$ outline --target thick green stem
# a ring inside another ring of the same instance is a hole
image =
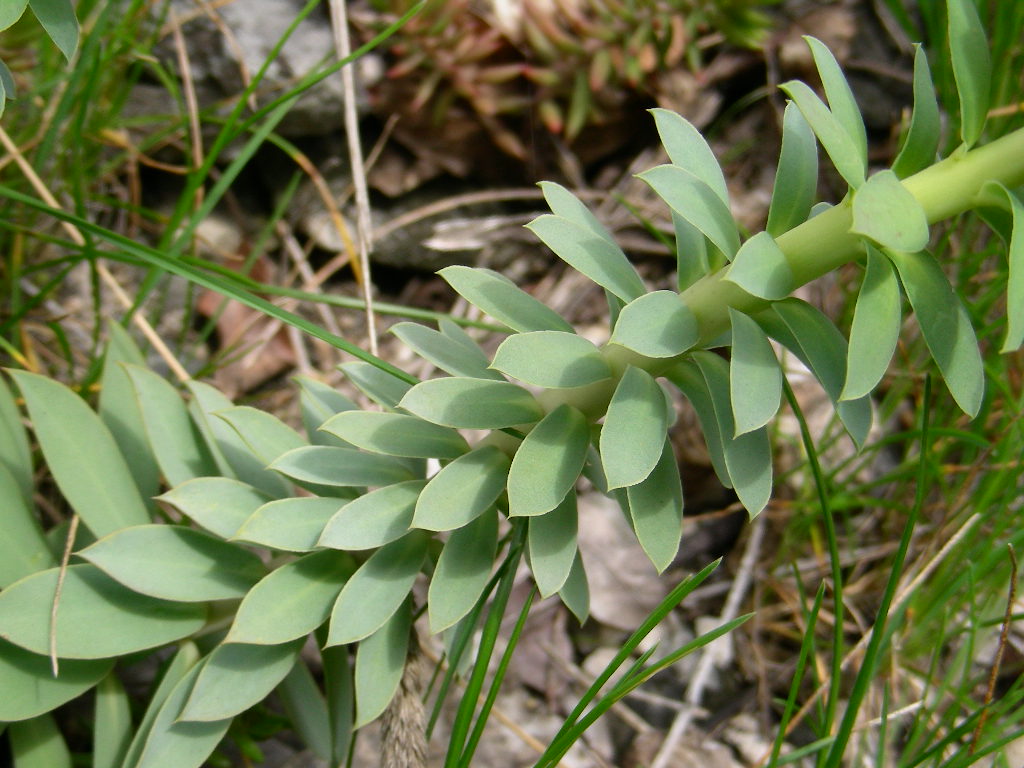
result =
[[[929,224],[949,218],[977,205],[983,186],[990,181],[997,181],[1011,188],[1024,184],[1024,128],[966,153],[958,151],[946,159],[904,180],[903,184],[923,207]],[[851,233],[852,211],[849,202],[844,202],[782,235],[776,240],[790,265],[797,288],[860,256],[863,252],[860,236]],[[680,295],[682,299],[696,316],[700,327],[700,343],[708,343],[728,329],[728,307],[751,313],[767,306],[767,302],[752,296],[724,278],[725,268],[701,279]]]
[[[1024,184],[1024,128],[968,152],[956,151],[948,158],[904,180],[903,184],[921,205],[930,224],[950,218],[979,205],[984,185],[993,180],[1011,188]],[[794,287],[802,286],[861,256],[863,252],[861,236],[851,233],[852,207],[848,199],[778,237],[777,243],[785,255],[794,278]],[[735,284],[724,279],[728,269],[724,268],[701,279],[681,294],[681,298],[697,318],[700,330],[699,345],[709,344],[729,328],[729,307],[749,314],[767,307],[769,302],[753,296]],[[562,403],[568,403],[582,410],[592,418],[601,418],[626,364],[640,367],[657,376],[682,358],[657,359],[645,357],[622,347],[608,344],[603,352],[614,373],[612,380],[577,389],[547,391],[541,396],[547,411]]]

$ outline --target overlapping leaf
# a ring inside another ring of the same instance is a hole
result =
[[[353,575],[346,584],[333,607],[327,642],[328,646],[349,643],[364,639],[382,627],[405,600],[425,558],[430,536],[424,532],[414,530],[402,538],[377,550]]]
[[[492,367],[514,378],[529,384],[550,388],[569,388],[582,386],[610,378],[611,372],[601,353],[590,341],[574,334],[552,331],[537,331],[510,336],[499,347],[495,354]]]
[[[407,322],[397,324],[389,330],[419,355],[452,376],[467,377],[479,379],[502,379],[500,374],[489,368],[489,360],[480,348],[475,345],[462,343],[439,331],[435,331],[420,324]]]
[[[0,689],[4,692],[0,700],[0,721],[11,722],[28,719],[50,711],[89,690],[108,674],[114,663],[114,659],[79,660],[61,659],[59,667],[59,674],[54,677],[50,659],[45,655],[37,654],[0,639]]]
[[[555,508],[573,488],[583,468],[589,442],[589,429],[586,418],[580,412],[568,405],[562,405],[550,413],[527,435],[512,461],[508,477],[509,513],[514,516],[532,516],[546,513]]]
[[[519,288],[506,277],[496,272],[483,268],[473,268],[462,266],[451,266],[440,270],[438,274],[447,281],[452,288],[472,304],[517,332],[548,330],[573,332],[572,326],[559,315],[544,304]]]
[[[427,380],[409,390],[399,403],[400,407],[432,423],[462,429],[497,429],[533,423],[543,418],[544,412],[540,405],[528,391],[511,382],[452,377]]]
[[[738,285],[752,295],[766,299],[780,299],[789,295],[795,287],[792,271],[784,253],[768,232],[760,232],[749,239],[741,246],[726,274],[725,279]]]
[[[682,533],[683,497],[679,468],[670,441],[665,439],[658,463],[649,475],[640,483],[626,489],[629,513],[637,540],[659,573],[663,572],[674,560],[679,548]]]
[[[615,323],[610,342],[625,347],[645,356],[657,358],[672,357],[682,354],[696,343],[700,335],[696,318],[679,296],[671,291],[661,290],[646,294],[623,307]]]
[[[318,547],[317,543],[326,524],[346,502],[333,498],[311,497],[299,497],[274,501],[259,507],[232,537],[237,540],[265,546],[275,549],[296,552],[308,552]]]
[[[393,376],[368,363],[362,362],[343,363],[339,368],[354,385],[365,395],[377,404],[387,408],[394,408],[412,385]]]
[[[259,645],[271,645],[285,643],[308,634],[327,620],[333,605],[344,584],[355,569],[355,563],[350,555],[333,550],[324,550],[306,555],[280,566],[265,577],[250,590],[237,609],[234,621],[225,642]]]
[[[415,475],[409,466],[391,457],[338,446],[318,446],[298,447],[283,454],[270,464],[270,468],[296,480],[322,485],[343,487],[364,486],[382,486],[414,479]]]
[[[169,382],[149,369],[134,365],[127,365],[126,369],[132,384],[144,427],[147,435],[151,454],[155,457],[163,476],[169,485],[174,486],[194,478],[211,476],[219,474],[213,459],[197,428],[193,423],[180,395]]]
[[[704,181],[689,171],[674,165],[661,165],[639,174],[638,178],[646,182],[671,208],[674,212],[700,231],[731,261],[739,247],[739,236],[736,224],[726,202]]]
[[[81,551],[79,555],[125,586],[139,593],[164,600],[195,602],[240,598],[266,573],[258,556],[239,546],[190,528],[168,525],[145,525],[126,528],[109,535]]]
[[[652,472],[662,453],[662,446],[669,424],[665,395],[656,380],[644,370],[630,366],[620,380],[609,404],[601,432],[599,446],[608,488],[613,489],[631,486],[641,482]]]
[[[631,301],[646,292],[643,282],[620,248],[613,242],[601,236],[585,225],[555,215],[545,214],[533,220],[527,227],[558,256],[574,268],[625,302]]]
[[[933,164],[936,158],[941,134],[941,117],[926,53],[920,44],[915,44],[913,91],[913,107],[910,123],[902,146],[892,166],[892,171],[900,178],[904,178]]]
[[[783,118],[783,131],[781,152],[774,183],[766,227],[766,231],[773,237],[777,237],[808,219],[817,192],[818,170],[817,146],[810,126],[797,107],[791,102],[786,105]]]
[[[778,361],[767,337],[755,321],[730,307],[729,312],[732,331],[732,350],[729,379],[733,415],[735,423],[735,437],[744,434],[766,425],[777,413],[781,400],[783,375]]]
[[[382,627],[360,643],[357,651],[354,674],[356,706],[356,715],[353,727],[359,728],[375,719],[382,714],[395,695],[404,672],[410,635],[411,615],[407,606],[398,610]]]
[[[318,542],[318,546],[347,550],[363,550],[379,547],[396,540],[408,532],[420,492],[426,484],[426,480],[412,480],[380,488],[357,498],[342,507],[326,525]]]
[[[222,477],[206,477],[194,479],[173,488],[157,498],[161,501],[170,504],[204,528],[222,538],[230,538],[249,517],[261,506],[271,500],[268,496],[257,489],[240,481]]]
[[[346,411],[333,417],[323,424],[321,428],[365,450],[389,456],[450,459],[458,457],[469,450],[469,446],[458,432],[411,415],[392,413],[364,411]]]
[[[902,184],[892,171],[886,170],[873,175],[856,192],[853,199],[853,224],[851,231],[869,238],[880,246],[896,250],[913,252],[925,249],[929,236],[928,223],[922,206]]]
[[[556,508],[546,514],[529,518],[528,549],[530,566],[541,597],[547,597],[561,590],[567,581],[577,555],[578,513],[576,494],[569,493]]]
[[[57,656],[71,659],[99,659],[125,655],[138,651],[161,646],[190,635],[202,627],[206,619],[206,608],[203,604],[172,602],[145,596],[123,586],[91,564],[81,564],[67,567],[55,628]],[[0,637],[32,652],[45,655],[50,652],[50,616],[59,570],[55,568],[34,574],[12,585],[0,593]]]
[[[505,488],[511,462],[506,454],[497,447],[484,445],[460,457],[447,465],[431,478],[416,501],[415,512],[412,522],[413,527],[435,531],[452,530],[466,525],[491,507]]]
[[[431,632],[437,633],[453,625],[469,613],[481,595],[491,574],[497,549],[498,535],[498,517],[493,511],[478,516],[471,522],[453,532],[444,546],[431,579],[428,595],[428,612]]]
[[[875,249],[868,245],[866,271],[857,300],[850,335],[845,381],[840,400],[850,400],[860,398],[872,392],[884,375],[897,344],[902,318],[901,296],[897,278],[890,262]]]
[[[304,638],[278,645],[254,645],[235,643],[223,643],[213,650],[202,667],[178,719],[180,723],[213,722],[229,719],[262,701],[281,681],[293,667],[303,644]]]
[[[128,526],[149,523],[149,514],[133,479],[129,468],[109,430],[83,400],[64,385],[40,375],[21,371],[10,371],[24,398],[37,440],[55,481],[66,499],[95,536],[102,536]]]
[[[978,414],[984,394],[984,369],[976,337],[966,309],[933,257],[926,252],[912,253],[888,252],[895,265],[928,347],[954,399],[962,410],[971,417]]]

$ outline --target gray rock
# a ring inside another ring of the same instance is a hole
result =
[[[171,0],[171,7],[181,23],[200,106],[207,107],[241,93],[245,86],[243,68],[251,78],[258,72],[276,44],[304,6],[302,0],[239,0],[216,8],[227,34],[212,21],[194,0]],[[317,8],[298,25],[278,56],[269,66],[257,91],[257,103],[264,105],[286,92],[307,74],[321,68],[336,56],[330,21],[325,9]],[[278,132],[289,137],[320,135],[339,130],[342,125],[343,86],[342,77],[339,71],[323,80],[303,95],[278,127]],[[156,53],[165,65],[177,72],[178,66],[173,35],[167,34],[157,47]],[[357,84],[382,70],[379,62],[363,57],[357,64]],[[359,89],[358,97],[360,113],[366,113],[366,93]]]

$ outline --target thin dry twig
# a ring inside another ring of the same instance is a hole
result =
[[[990,712],[990,707],[995,695],[995,690],[1004,653],[1009,641],[1010,626],[1013,620],[1014,607],[1016,600],[1016,588],[1018,576],[1018,564],[1013,544],[1008,542],[1007,547],[1010,563],[1010,576],[1007,602],[995,656],[991,666],[986,693],[980,716],[972,737],[968,753],[974,755]]]
[[[198,170],[203,164],[203,150],[198,101],[195,90],[191,65],[180,24],[177,19],[173,6],[169,10],[177,61],[182,82],[189,126],[193,170]],[[196,210],[201,206],[204,191],[201,185],[196,188],[194,203]]]
[[[4,129],[0,125],[0,142],[6,151],[12,155],[20,169],[41,199],[52,208],[62,210],[61,206],[42,180]],[[186,381],[191,378],[186,370],[171,352],[152,326],[141,313],[135,312],[132,316],[133,321],[177,378],[181,381]],[[125,309],[130,309],[133,303],[113,276],[102,262],[96,262],[96,270],[100,277]],[[72,223],[64,221],[62,225],[68,233],[72,241],[79,246],[85,246],[85,238]]]
[[[49,649],[52,673],[54,678],[58,677],[59,671],[59,662],[57,654],[57,623],[58,611],[64,582],[73,546],[77,533],[79,522],[79,516],[75,513],[70,520],[67,536],[56,583],[53,601],[51,607],[49,634]]]
[[[369,256],[372,245],[372,227],[367,186],[360,140],[355,89],[354,68],[349,65],[342,68],[344,99],[344,121],[354,187],[357,216],[356,224],[361,284],[365,302],[369,351],[376,356],[378,349],[375,314],[373,308],[372,285]],[[351,43],[349,38],[345,0],[330,0],[332,32],[338,57],[342,60],[351,54]]]
[[[686,700],[691,706],[681,711],[675,719],[650,768],[668,768],[672,765],[677,746],[693,719],[696,707],[700,704],[714,664],[714,656],[711,652],[712,645],[703,650],[695,672],[686,692]],[[765,528],[765,517],[756,518],[736,575],[720,616],[720,621],[724,623],[736,618],[751,583],[763,540]]]

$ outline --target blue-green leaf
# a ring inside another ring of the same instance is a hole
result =
[[[96,688],[93,736],[93,768],[119,768],[130,744],[133,732],[129,697],[115,673],[111,673],[102,679]]]
[[[735,425],[735,437],[765,426],[775,415],[781,402],[782,386],[782,371],[768,338],[754,320],[730,307],[729,312],[732,331],[732,352],[730,370],[730,394]]]
[[[285,452],[309,444],[296,431],[271,414],[248,406],[236,406],[216,412],[216,416],[228,423],[237,433],[253,456],[266,467]]]
[[[502,379],[501,375],[489,368],[489,360],[479,347],[466,345],[441,332],[433,330],[417,323],[403,322],[391,327],[390,331],[422,357],[452,376],[470,377],[480,379]]]
[[[556,183],[548,181],[542,181],[538,185],[541,189],[547,203],[553,214],[569,221],[578,226],[588,229],[594,234],[614,245],[614,240],[610,234],[583,202],[564,187]]]
[[[530,567],[541,596],[545,598],[559,591],[564,586],[577,555],[578,513],[576,494],[569,493],[557,507],[546,514],[529,518],[528,524],[528,551]]]
[[[984,393],[984,369],[977,341],[967,310],[933,257],[926,252],[912,253],[891,252],[887,254],[895,264],[905,291],[916,316],[926,343],[955,401],[966,414],[973,418],[979,411]]]
[[[826,45],[812,36],[804,36],[813,56],[832,113],[853,141],[858,150],[862,162],[866,167],[867,159],[867,144],[866,131],[862,117],[851,89],[838,63]]]
[[[845,382],[839,399],[848,400],[860,398],[872,392],[883,376],[895,350],[902,322],[901,296],[898,281],[891,263],[874,248],[867,246],[867,266],[856,304],[850,335]]]
[[[502,275],[489,269],[460,266],[451,266],[440,270],[438,274],[457,292],[473,305],[517,332],[548,330],[573,332],[573,326],[544,304],[520,289],[510,280]]]
[[[220,474],[199,431],[190,417],[181,396],[168,381],[146,368],[128,364],[126,369],[132,384],[151,452],[156,459],[162,474],[169,485],[174,486],[194,478]]]
[[[11,374],[24,397],[37,439],[55,481],[66,499],[94,535],[102,536],[128,526],[149,523],[149,515],[128,467],[109,430],[79,396],[60,383],[38,374],[11,370]]]
[[[739,236],[736,224],[727,203],[704,181],[689,171],[674,165],[661,165],[642,173],[637,176],[649,185],[670,207],[677,214],[699,230],[720,250],[731,260],[739,247]]]
[[[355,690],[356,716],[353,727],[360,728],[375,719],[382,714],[396,693],[405,669],[410,634],[411,614],[407,606],[397,611],[382,627],[360,643],[357,651],[354,676]]]
[[[909,126],[902,146],[892,166],[893,172],[901,179],[911,175],[935,163],[941,132],[941,117],[926,53],[920,44],[915,44],[913,92],[914,96],[913,109]]]
[[[561,405],[550,413],[527,435],[512,461],[508,479],[509,514],[515,516],[529,516],[547,513],[556,507],[573,488],[582,470],[587,453],[590,437],[587,421],[583,414],[568,405]]]
[[[401,400],[400,407],[432,423],[462,429],[497,429],[534,423],[543,417],[544,411],[533,395],[518,385],[505,381],[494,381],[471,378],[440,378],[422,382],[411,389]]]
[[[497,549],[498,533],[498,515],[491,511],[477,517],[473,521],[453,532],[444,546],[431,579],[428,595],[428,610],[431,633],[437,633],[453,625],[467,615],[481,595],[490,577]]]
[[[850,186],[855,189],[865,183],[866,163],[855,141],[836,117],[807,85],[799,81],[791,81],[779,86],[793,101],[809,124],[837,170]]]
[[[677,213],[672,212],[672,217],[675,240],[677,275],[676,283],[678,291],[682,292],[710,272],[710,266],[708,255],[707,240],[702,232],[695,227]]]
[[[715,473],[721,483],[728,488],[733,487],[725,460],[724,437],[719,428],[718,421],[707,385],[698,367],[690,361],[682,361],[667,372],[666,377],[676,385],[687,399],[697,415]]]
[[[97,411],[102,421],[106,424],[128,465],[135,483],[144,501],[159,493],[160,471],[149,445],[133,386],[122,363],[145,364],[144,358],[128,333],[116,321],[108,324],[109,342],[105,352]]]
[[[660,138],[672,164],[689,172],[702,181],[728,206],[729,200],[728,191],[723,172],[714,154],[699,130],[679,114],[666,109],[656,108],[648,111],[653,115]]]
[[[504,452],[495,446],[484,445],[460,457],[447,465],[431,478],[417,499],[412,527],[435,531],[452,530],[466,525],[491,507],[505,488],[511,461]]]
[[[333,605],[344,584],[355,569],[355,563],[350,555],[334,550],[324,550],[302,556],[275,569],[252,588],[239,605],[232,626],[224,642],[263,645],[281,644],[305,636],[326,621]]]
[[[74,55],[77,49],[79,37],[79,26],[71,0],[29,0],[29,6],[36,17],[54,43],[69,61]]]
[[[631,301],[646,292],[643,282],[621,249],[612,242],[596,234],[590,229],[558,216],[546,214],[533,220],[527,227],[559,257],[580,272],[624,301]]]
[[[817,146],[810,126],[794,103],[788,102],[784,111],[782,145],[773,188],[766,229],[772,237],[777,237],[808,219],[817,192],[818,166]]]
[[[577,549],[567,579],[559,591],[559,596],[569,610],[581,624],[585,623],[589,615],[589,604],[590,600],[589,589],[586,574],[581,556]]]
[[[0,462],[0,498],[3,502],[0,506],[0,556],[0,589],[30,574],[56,564],[34,510],[22,495],[17,483],[4,465]]]
[[[538,331],[510,336],[499,347],[495,354],[492,367],[520,381],[538,386],[552,388],[569,388],[588,385],[611,377],[611,371],[598,348],[588,340],[574,334],[554,331]]]
[[[144,596],[121,585],[91,564],[78,564],[67,567],[56,622],[56,653],[59,658],[84,659],[109,658],[161,646],[190,635],[202,627],[206,619],[206,607],[199,603],[172,602]],[[50,652],[50,616],[59,570],[54,568],[31,575],[6,588],[0,595],[0,637],[35,653],[46,655]]]
[[[379,547],[396,540],[409,531],[420,492],[426,484],[427,480],[412,480],[380,488],[357,498],[341,508],[326,525],[318,542],[318,546],[346,550],[363,550]]]
[[[405,600],[423,563],[430,538],[424,531],[413,530],[402,538],[379,549],[358,569],[345,585],[332,610],[327,646],[350,643],[366,638],[383,626]]]
[[[20,19],[28,5],[28,0],[8,0],[0,5],[0,31],[7,29]]]
[[[72,768],[71,752],[51,714],[44,714],[31,719],[11,723],[7,729],[7,737],[14,768]]]
[[[662,447],[669,424],[665,395],[656,380],[644,370],[629,366],[620,380],[609,404],[599,442],[599,448],[609,490],[632,486],[644,480],[651,472],[661,457]]]
[[[961,121],[960,132],[965,148],[969,149],[978,141],[984,128],[990,99],[992,62],[986,36],[974,0],[947,0],[948,36],[952,66],[961,108]]]
[[[257,457],[242,436],[226,421],[218,416],[222,413],[234,408],[233,402],[213,386],[193,380],[185,382],[193,397],[190,410],[197,425],[203,433],[222,474],[226,477],[235,477],[273,498],[281,498],[291,494],[291,486],[280,474],[266,469],[269,462]]]
[[[1005,354],[1019,349],[1024,341],[1024,207],[1019,198],[1000,184],[989,183],[985,190],[1005,199],[1009,206],[1013,222],[1004,236],[1006,240],[1008,263],[1007,294],[1006,299],[1007,327],[1006,337],[1000,351]]]
[[[207,530],[225,539],[232,537],[243,523],[261,506],[271,499],[265,494],[251,486],[234,479],[218,477],[207,477],[190,480],[156,498],[161,501],[171,505]]]
[[[627,305],[621,310],[609,342],[628,348],[647,357],[663,358],[679,355],[691,348],[699,339],[699,330],[696,318],[680,297],[671,291],[661,290],[645,294]]]
[[[132,744],[124,768],[200,768],[223,738],[231,722],[231,718],[206,722],[182,722],[179,716],[208,660],[203,660],[190,668],[171,690],[163,703],[155,713],[145,734],[145,740],[140,746],[141,754],[136,762],[132,759],[136,744]]]
[[[316,484],[341,487],[364,486],[382,486],[414,479],[415,475],[407,465],[396,459],[384,455],[366,453],[357,449],[334,446],[304,446],[287,452],[279,457],[269,467],[295,480]]]
[[[54,678],[51,661],[47,656],[33,653],[0,639],[0,689],[4,692],[0,700],[0,721],[9,722],[28,719],[52,710],[87,691],[108,674],[113,666],[115,659],[82,660],[60,659],[59,674]]]
[[[203,666],[178,718],[179,723],[214,722],[229,719],[262,701],[284,678],[294,665],[305,639],[301,638],[281,645],[254,645],[234,643],[223,643],[214,649]]]
[[[123,529],[105,537],[78,553],[82,557],[128,588],[151,597],[182,602],[196,602],[240,598],[265,574],[265,569],[257,555],[236,545],[184,526],[162,525],[142,525]]]
[[[923,207],[903,185],[892,171],[886,170],[873,175],[854,194],[852,206],[853,223],[850,231],[867,237],[882,247],[903,251],[919,251],[927,246],[929,235],[928,223]]]
[[[235,540],[252,543],[280,550],[295,552],[307,552],[317,548],[317,543],[325,525],[346,502],[335,498],[311,497],[300,497],[273,501],[258,508],[233,536]]]
[[[459,433],[452,429],[432,423],[413,415],[367,411],[346,411],[333,417],[323,424],[321,428],[365,450],[389,456],[450,459],[458,457],[469,450],[469,446]]]
[[[742,244],[724,278],[736,284],[752,295],[769,300],[780,299],[789,295],[795,287],[792,271],[784,253],[768,232],[759,232]]]
[[[348,446],[345,442],[334,436],[319,430],[320,426],[329,418],[339,412],[358,409],[358,405],[330,386],[318,380],[306,376],[298,375],[292,378],[300,387],[300,404],[304,429],[310,442],[316,445],[337,446]]]
[[[847,344],[841,333],[824,314],[806,302],[792,298],[773,303],[771,310],[755,317],[767,332],[791,351],[810,369],[832,401],[837,404],[836,410],[847,431],[858,447],[863,446],[871,426],[872,416],[870,399],[866,396],[855,400],[838,401],[846,376]]]
[[[659,460],[652,472],[640,483],[626,490],[629,512],[637,539],[646,554],[660,574],[673,562],[678,551],[682,533],[683,497],[679,469],[670,441],[665,439]]]
[[[725,462],[730,480],[740,500],[751,516],[759,514],[767,504],[771,496],[773,475],[770,443],[764,427],[731,438],[736,432],[730,401],[729,376],[729,364],[722,358],[710,352],[702,351],[693,354],[706,383],[724,445]]]
[[[368,363],[356,361],[342,364],[338,367],[355,386],[365,395],[376,403],[386,408],[394,408],[411,386],[411,384],[393,376]]]

